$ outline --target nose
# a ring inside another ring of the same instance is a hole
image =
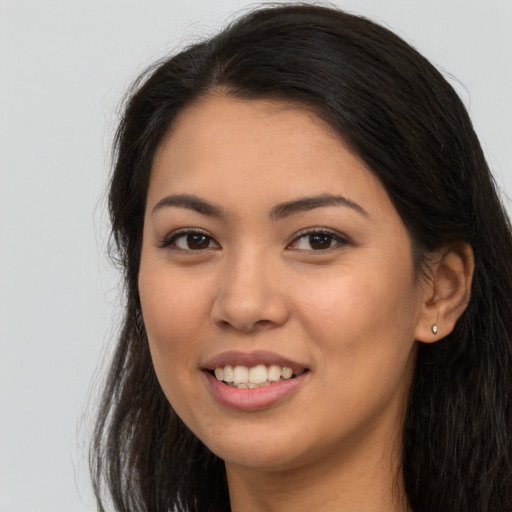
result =
[[[226,269],[221,275],[217,293],[213,302],[211,313],[212,321],[217,325],[223,328],[231,328],[245,333],[249,333],[281,326],[289,319],[289,310],[284,291],[280,285],[279,272],[260,252],[259,254],[241,256],[234,261],[226,262]]]

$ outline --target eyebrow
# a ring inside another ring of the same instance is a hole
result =
[[[273,207],[270,213],[270,218],[274,220],[279,220],[295,214],[304,212],[323,207],[336,206],[341,206],[348,207],[367,217],[368,214],[364,208],[358,204],[341,195],[324,194],[308,197],[304,197],[279,204]],[[203,215],[220,218],[226,216],[224,209],[219,206],[213,204],[206,200],[194,195],[184,194],[175,194],[164,197],[153,207],[151,216],[157,211],[165,207],[176,207],[188,209],[195,211]]]
[[[364,208],[358,204],[341,195],[325,194],[315,196],[305,197],[279,204],[272,208],[270,215],[275,220],[281,219],[299,213],[323,207],[336,206],[342,206],[351,208],[363,216],[368,217],[368,214]]]
[[[223,209],[197,196],[185,194],[176,194],[174,195],[166,196],[157,203],[153,208],[151,215],[152,215],[157,211],[164,207],[177,207],[190,209],[207,216],[216,217],[224,217],[225,213]]]

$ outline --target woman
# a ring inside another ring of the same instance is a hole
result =
[[[105,484],[117,511],[223,510],[498,511],[511,510],[510,409],[512,307],[511,230],[468,116],[455,92],[429,63],[397,36],[365,19],[323,7],[290,5],[255,10],[213,38],[156,65],[134,88],[118,132],[116,162],[109,197],[113,231],[126,279],[126,314],[99,415],[91,465],[100,509]]]

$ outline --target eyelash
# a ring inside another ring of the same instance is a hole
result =
[[[331,229],[319,227],[313,228],[305,228],[297,233],[290,244],[288,244],[287,249],[300,240],[305,238],[310,237],[309,243],[311,246],[311,237],[320,236],[328,237],[331,241],[336,243],[326,248],[312,249],[298,249],[296,250],[324,253],[332,250],[340,246],[348,245],[351,241],[345,236]]]
[[[198,229],[184,229],[173,233],[164,239],[159,244],[159,248],[170,248],[183,251],[197,252],[201,252],[205,250],[211,249],[210,245],[213,241],[217,248],[221,246],[205,231]],[[303,238],[310,237],[309,243],[311,246],[311,237],[318,236],[322,236],[328,238],[331,242],[330,246],[326,248],[310,249],[296,249],[302,251],[308,251],[322,253],[327,252],[339,246],[343,246],[350,243],[349,239],[345,236],[333,230],[326,228],[316,227],[318,228],[306,228],[295,234],[293,240],[285,248],[293,251],[293,245],[298,243]],[[193,236],[203,236],[208,243],[207,247],[195,249],[177,247],[176,242],[181,238],[187,238]],[[331,243],[335,241],[335,246]]]
[[[178,247],[175,242],[181,238],[186,238],[192,236],[203,236],[209,241],[208,246],[212,241],[219,246],[210,235],[205,231],[198,229],[183,229],[173,233],[167,237],[162,240],[159,244],[159,248],[168,248],[185,251],[197,252],[212,248],[211,247],[207,247],[199,249],[185,249]]]

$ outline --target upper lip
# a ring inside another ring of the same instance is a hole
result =
[[[207,370],[214,370],[215,368],[224,367],[228,365],[237,366],[237,365],[251,367],[262,364],[269,365],[276,365],[290,368],[295,371],[298,371],[307,369],[307,365],[301,363],[273,352],[267,351],[254,351],[250,352],[234,351],[228,351],[219,354],[205,361],[202,367]]]

